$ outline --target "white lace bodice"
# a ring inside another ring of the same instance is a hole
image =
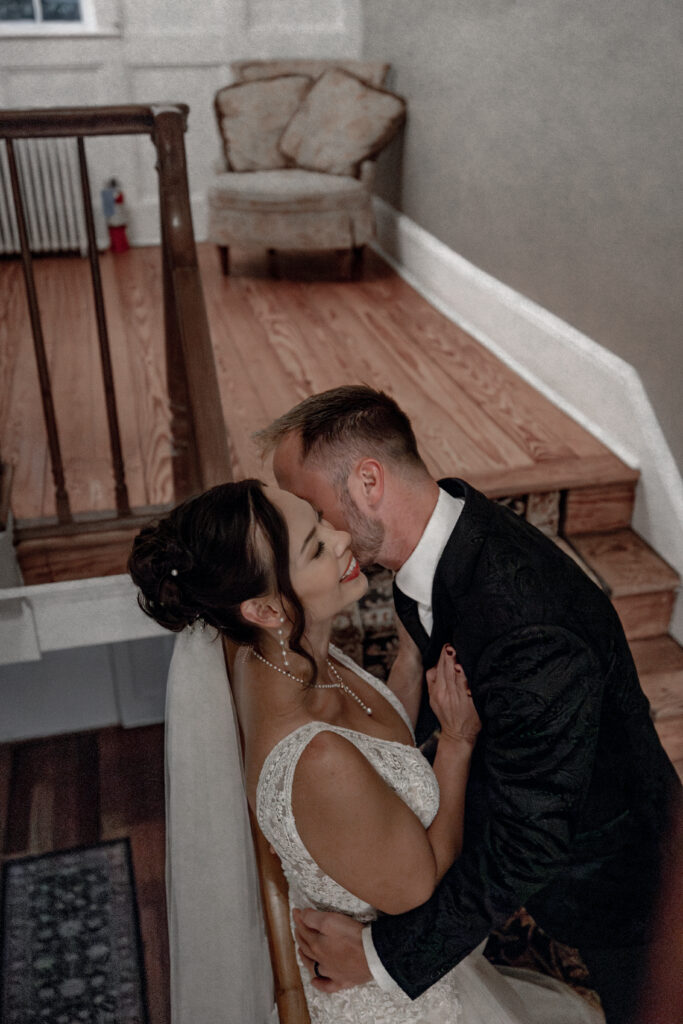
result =
[[[292,811],[291,797],[294,774],[301,753],[315,735],[323,731],[331,731],[343,736],[361,751],[388,785],[402,798],[427,827],[435,816],[439,801],[438,784],[430,766],[418,749],[399,742],[380,739],[352,730],[314,720],[296,729],[277,744],[266,758],[258,783],[256,802],[258,822],[265,836],[277,850],[290,885],[295,885],[298,894],[306,897],[309,905],[322,910],[338,910],[365,922],[375,918],[374,909],[350,893],[322,871],[309,854],[299,836]],[[398,705],[396,698],[388,691],[391,704]]]
[[[355,731],[315,721],[305,724],[283,738],[271,751],[264,762],[257,786],[256,803],[257,820],[265,836],[278,853],[289,885],[291,906],[343,912],[365,923],[374,919],[376,911],[324,873],[307,851],[297,831],[291,800],[293,778],[300,755],[312,738],[321,731],[331,731],[342,735],[357,747],[391,788],[407,803],[426,828],[433,820],[439,805],[438,784],[430,765],[418,749],[399,742],[384,740]],[[389,996],[373,983],[332,995],[318,993],[310,984],[307,970],[301,970],[313,1024],[413,1024],[440,1021],[457,1022],[459,1008],[456,991],[448,976],[413,1003],[404,993]],[[412,726],[401,703],[384,684],[358,667],[338,649],[331,648],[335,658],[371,684],[397,711],[413,734]]]

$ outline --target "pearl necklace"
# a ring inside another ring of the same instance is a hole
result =
[[[343,680],[340,674],[328,657],[326,661],[328,668],[337,681],[324,684],[318,683],[313,684],[313,688],[322,689],[340,689],[355,700],[361,707],[368,716],[372,715],[372,709],[366,704],[362,700]],[[251,651],[256,658],[272,669],[290,678],[304,686],[307,686],[304,679],[278,666],[265,658],[257,651],[252,646]]]

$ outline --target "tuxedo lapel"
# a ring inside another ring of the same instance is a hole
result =
[[[463,498],[465,502],[463,510],[443,552],[435,573],[432,592],[432,609],[434,622],[429,645],[422,653],[427,666],[435,664],[445,643],[454,643],[458,647],[458,606],[460,598],[467,592],[485,539],[490,527],[491,503],[481,494],[462,480],[454,479],[438,480],[440,486],[455,497]]]
[[[463,498],[465,502],[463,510],[444,550],[435,574],[433,588],[433,608],[437,607],[444,591],[448,592],[454,597],[461,595],[468,589],[479,558],[482,546],[488,536],[491,526],[491,517],[494,506],[490,500],[463,481],[455,479],[438,480],[439,486],[454,496]]]
[[[438,480],[439,486],[455,497],[464,498],[464,507],[443,552],[435,573],[432,592],[433,629],[429,637],[419,618],[417,603],[398,588],[395,583],[393,588],[395,607],[400,619],[419,648],[426,669],[437,663],[444,642],[454,642],[454,631],[457,627],[457,601],[468,589],[481,549],[490,527],[491,503],[480,493],[460,479]]]
[[[398,615],[408,632],[417,645],[423,656],[429,645],[429,637],[420,620],[416,601],[408,596],[393,583],[394,604]]]

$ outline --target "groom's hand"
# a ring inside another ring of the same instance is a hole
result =
[[[299,910],[294,908],[295,934],[300,954],[313,979],[312,984],[320,990],[330,993],[371,981],[372,977],[367,964],[362,942],[362,924],[342,914],[321,912],[311,909]],[[315,972],[316,961],[318,965],[318,977]]]

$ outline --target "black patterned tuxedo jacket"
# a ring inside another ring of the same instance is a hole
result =
[[[439,484],[466,503],[437,567],[433,588],[434,628],[429,639],[418,621],[415,603],[396,592],[397,611],[421,649],[425,669],[437,662],[443,643],[452,643],[467,675],[483,726],[473,757],[467,795],[464,850],[427,903],[403,915],[382,917],[371,926],[375,948],[388,971],[408,994],[415,998],[474,948],[490,932],[522,904],[553,937],[579,948],[602,948],[643,943],[656,889],[661,842],[672,797],[680,788],[672,766],[658,741],[620,622],[608,598],[555,544],[527,523],[457,479]],[[417,733],[421,743],[437,724],[424,694]]]

